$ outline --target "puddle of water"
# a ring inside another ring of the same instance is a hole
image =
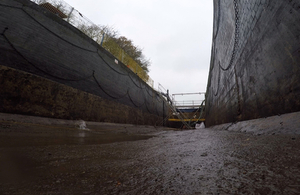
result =
[[[35,146],[58,145],[93,145],[111,143],[118,142],[131,141],[144,140],[153,137],[149,135],[129,134],[123,132],[107,131],[98,131],[88,130],[84,122],[78,125],[81,130],[77,129],[79,128],[61,127],[56,126],[20,125],[12,124],[4,129],[0,127],[0,147],[7,147],[14,146],[12,147],[27,146]]]

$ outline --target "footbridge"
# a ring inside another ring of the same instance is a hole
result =
[[[205,121],[204,115],[205,107],[205,92],[187,93],[178,93],[172,94],[171,98],[168,90],[164,89],[162,85],[159,84],[158,90],[160,95],[164,98],[169,107],[169,116],[165,119],[168,120],[168,124],[173,127],[185,128],[190,129],[194,128],[197,123],[200,123]],[[176,100],[176,96],[191,96],[195,98],[196,99],[190,99],[184,98],[184,100]]]

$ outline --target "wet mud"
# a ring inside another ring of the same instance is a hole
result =
[[[98,125],[87,124],[88,130],[81,130],[71,125],[45,125],[11,121],[0,121],[0,194],[144,194],[300,194],[300,136],[295,134],[254,134],[212,129],[191,130],[179,131],[171,129],[129,125],[110,125],[106,124]]]

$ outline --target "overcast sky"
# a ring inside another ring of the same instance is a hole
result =
[[[157,88],[159,82],[165,89],[169,89],[170,94],[179,93],[206,92],[208,73],[210,62],[212,34],[213,4],[213,0],[113,0],[64,0],[88,18],[95,24],[111,26],[122,35],[133,41],[133,43],[143,49],[143,54],[152,61],[149,74],[154,81],[154,88]],[[197,98],[200,96],[176,96],[176,100]]]

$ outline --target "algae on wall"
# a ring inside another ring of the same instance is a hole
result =
[[[163,118],[156,115],[150,114],[134,108],[112,101],[104,99],[100,97],[50,80],[28,73],[0,65],[0,81],[1,85],[0,92],[0,112],[9,113],[14,113],[63,119],[80,120],[117,123],[147,125],[162,125]]]
[[[4,66],[23,71],[67,86],[102,98],[106,100],[128,106],[141,112],[162,117],[167,116],[167,106],[157,92],[121,62],[116,63],[116,57],[108,52],[97,43],[80,31],[65,21],[48,11],[27,0],[3,0],[0,6],[0,29],[3,29],[0,39],[1,44],[0,47],[0,64]]]

